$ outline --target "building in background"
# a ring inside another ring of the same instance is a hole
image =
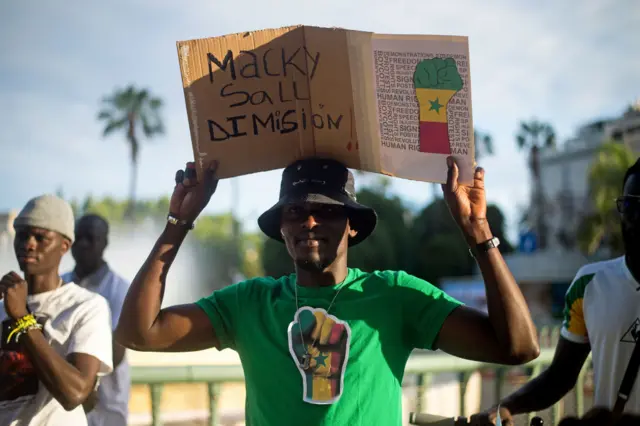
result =
[[[635,152],[640,155],[640,98],[623,114],[623,116],[612,122],[610,124],[608,131],[611,138],[612,139],[620,141],[625,144]]]
[[[552,256],[559,252],[576,252],[576,234],[581,217],[591,212],[592,205],[589,193],[589,170],[602,144],[607,141],[615,141],[625,144],[640,155],[640,101],[629,107],[625,113],[616,118],[595,120],[580,127],[574,137],[568,140],[557,150],[552,150],[542,153],[540,163],[542,188],[546,202],[545,211],[548,230],[548,246],[545,251],[550,252]],[[528,244],[535,246],[535,233],[528,232],[528,237],[534,240]],[[531,206],[529,210],[534,210],[536,206]]]
[[[546,203],[547,247],[543,250],[538,248],[536,231],[531,227],[523,226],[517,251],[505,257],[506,262],[519,283],[536,322],[542,324],[557,322],[561,318],[566,290],[580,267],[587,263],[608,258],[610,254],[604,250],[591,257],[584,256],[577,247],[577,229],[582,216],[589,213],[592,205],[589,195],[588,175],[590,167],[603,143],[611,140],[624,143],[640,155],[640,102],[636,102],[621,117],[591,121],[578,128],[575,136],[557,148],[541,152],[540,171],[543,192]],[[443,280],[452,290],[457,291],[456,281]],[[536,205],[531,205],[528,210],[534,216]],[[480,276],[477,269],[475,275]]]

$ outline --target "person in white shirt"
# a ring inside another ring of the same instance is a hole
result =
[[[63,275],[64,282],[73,282],[88,290],[98,293],[106,299],[111,310],[112,329],[116,328],[124,300],[128,291],[129,283],[110,268],[103,256],[108,243],[109,226],[107,221],[103,217],[93,214],[89,214],[82,217],[77,221],[75,231],[76,238],[71,250],[76,264],[74,270]],[[113,341],[112,350],[114,372],[109,375],[101,378],[98,386],[95,405],[87,414],[88,421],[90,426],[126,426],[127,422],[130,387],[130,371],[124,347]]]
[[[108,304],[104,298],[73,283],[64,285],[58,273],[60,262],[71,246],[74,239],[74,213],[67,202],[52,195],[43,195],[30,200],[14,220],[15,235],[14,246],[16,257],[24,278],[12,270],[0,280],[2,337],[0,349],[0,426],[80,426],[87,425],[86,415],[82,405],[95,388],[100,376],[112,372],[111,322]]]
[[[511,416],[545,409],[556,403],[574,386],[588,355],[592,351],[595,390],[593,406],[613,411],[617,417],[623,413],[640,415],[640,383],[636,382],[628,394],[619,396],[619,391],[633,352],[640,339],[640,158],[627,172],[623,180],[622,194],[615,202],[620,218],[625,254],[615,259],[585,265],[577,273],[565,296],[564,321],[552,364],[547,369],[516,392],[506,397],[500,404],[500,413],[503,426],[514,425]],[[472,425],[495,424],[497,406],[472,418]]]

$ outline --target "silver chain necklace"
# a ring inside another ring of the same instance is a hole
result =
[[[304,369],[302,370],[307,370],[310,366],[311,354],[309,353],[309,346],[305,345],[304,339],[299,318],[298,319],[298,323],[301,343],[305,349],[305,352],[299,365]],[[344,286],[341,286],[336,293],[330,303],[326,311],[328,315],[331,308],[338,295]],[[311,347],[315,347],[317,341],[325,321],[326,321],[327,317],[325,316],[324,320],[318,329],[318,334],[310,346]],[[299,315],[298,293],[297,290],[297,283],[294,283],[294,287],[296,306],[296,311]]]

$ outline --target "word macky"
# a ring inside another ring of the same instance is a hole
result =
[[[234,82],[240,77],[244,79],[270,77],[286,77],[294,72],[299,73],[312,79],[314,76],[318,66],[320,58],[320,52],[313,54],[305,47],[299,47],[292,52],[283,47],[278,49],[270,48],[259,54],[249,51],[239,50],[240,55],[246,55],[250,58],[249,62],[242,65],[239,69],[232,50],[228,50],[222,61],[212,53],[207,53],[207,57],[210,83],[214,83],[214,74],[218,71],[229,72],[231,78]],[[307,57],[310,59],[310,64],[301,66],[298,62],[301,60],[306,62]]]

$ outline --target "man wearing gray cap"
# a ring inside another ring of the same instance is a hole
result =
[[[72,209],[63,199],[50,195],[43,195],[30,200],[15,219],[14,226],[16,233],[14,243],[16,257],[24,278],[12,270],[0,279],[0,320],[2,327],[0,354],[0,425],[88,425],[82,405],[97,385],[98,378],[112,371],[112,353],[109,306],[104,298],[73,283],[64,284],[58,273],[60,262],[69,249],[74,239],[74,218]]]

